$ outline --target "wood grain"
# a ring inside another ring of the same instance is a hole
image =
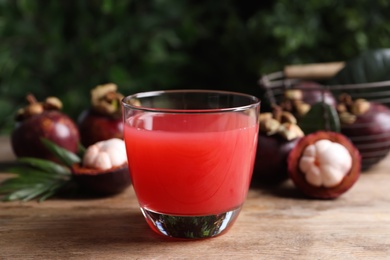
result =
[[[363,174],[354,187],[338,199],[329,201],[311,200],[304,198],[289,181],[277,188],[269,189],[251,188],[243,210],[233,228],[223,235],[212,239],[192,241],[180,241],[164,238],[153,233],[146,224],[139,210],[134,192],[131,187],[123,193],[110,198],[68,199],[54,199],[41,203],[33,202],[23,203],[18,202],[0,203],[0,259],[192,259],[371,259],[390,259],[390,156],[370,171]],[[0,138],[0,160],[4,162],[13,159],[7,138]]]

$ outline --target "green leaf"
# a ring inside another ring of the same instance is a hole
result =
[[[41,198],[37,201],[42,202],[51,197],[55,195],[57,191],[57,189],[52,189],[46,193],[40,197]],[[59,186],[58,188],[62,187],[63,186]]]
[[[54,195],[64,186],[68,183],[68,180],[55,179],[37,180],[28,180],[18,177],[14,177],[16,178],[8,179],[0,184],[0,194],[7,194],[1,199],[4,201],[10,201],[17,200],[28,201],[32,199],[36,198],[40,196],[39,201],[43,201],[50,197]]]
[[[17,174],[19,178],[29,180],[37,180],[44,179],[42,180],[53,179],[68,179],[72,176],[70,174],[68,175],[52,173],[45,172],[41,170],[30,167],[23,165],[19,165],[21,166],[10,168],[6,172]]]
[[[22,199],[22,201],[28,201],[37,197],[43,194],[47,191],[47,187],[46,187],[43,185],[37,185],[34,190],[33,188],[28,195],[27,193]]]
[[[14,189],[23,187],[27,187],[29,185],[37,183],[41,183],[48,179],[44,179],[24,177],[13,177],[15,178],[10,178],[2,182],[0,187],[0,191],[4,189]]]
[[[43,201],[54,195],[64,186],[71,181],[72,177],[70,169],[48,160],[24,157],[17,160],[17,165],[7,170],[8,173],[12,173],[16,175],[0,183],[0,194],[6,194],[2,199],[4,201],[13,201],[15,200],[28,201],[35,198],[39,198],[39,201]]]
[[[78,152],[81,158],[83,157],[86,151],[86,147],[84,146],[80,143],[78,145]]]
[[[66,165],[70,167],[74,164],[76,163],[80,163],[81,161],[80,157],[79,157],[75,154],[57,145],[49,140],[45,138],[41,138],[41,140],[47,149],[51,152],[62,162]]]
[[[12,179],[12,182],[11,180],[7,180],[7,182],[5,182],[1,183],[0,189],[0,193],[5,193],[15,191],[15,190],[27,188],[31,186],[31,182],[19,182],[14,180],[16,179]]]
[[[340,132],[340,121],[336,109],[332,106],[322,102],[317,102],[319,103],[314,104],[309,111],[298,123],[302,130],[306,135],[315,131],[324,130],[336,132]]]
[[[53,173],[65,175],[70,175],[71,173],[70,169],[68,168],[48,160],[39,159],[37,158],[23,157],[16,160],[19,162],[27,164],[44,171],[48,173]]]
[[[372,50],[364,52],[359,56],[347,62],[344,68],[339,71],[330,81],[330,85],[356,84],[383,81],[390,80],[390,48]]]
[[[9,194],[3,198],[3,200],[8,201],[19,200],[23,200],[26,198],[30,197],[31,194],[33,194],[36,196],[37,196],[43,192],[45,191],[42,189],[43,185],[41,184],[37,184],[35,185],[29,186],[29,187],[17,190]]]

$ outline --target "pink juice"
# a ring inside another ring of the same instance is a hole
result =
[[[234,209],[242,205],[246,197],[251,179],[257,143],[257,137],[258,125],[255,118],[242,113],[234,112],[214,114],[168,114],[146,113],[136,115],[127,119],[124,130],[128,159],[133,185],[141,207],[154,212],[173,215],[206,215],[223,213]]]

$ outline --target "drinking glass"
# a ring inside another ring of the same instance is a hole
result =
[[[169,90],[138,93],[125,97],[122,102],[124,122],[124,136],[130,173],[134,189],[142,212],[149,226],[156,232],[165,236],[191,239],[212,237],[227,231],[237,218],[247,195],[251,179],[257,145],[258,121],[260,102],[256,97],[242,93],[207,90]]]

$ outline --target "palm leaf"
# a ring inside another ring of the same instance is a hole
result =
[[[58,193],[60,189],[72,181],[72,174],[70,168],[74,163],[80,163],[81,160],[79,156],[42,137],[42,141],[46,148],[60,160],[64,165],[59,164],[48,160],[28,157],[24,157],[17,159],[15,166],[8,169],[7,172],[16,175],[0,183],[0,194],[6,195],[1,199],[4,201],[16,201],[14,200],[28,201],[37,198],[40,203]],[[84,151],[82,149],[80,145],[80,151]]]
[[[15,181],[15,178],[11,179],[9,179],[1,183],[0,190],[0,194],[8,193],[14,191],[21,189],[27,188],[31,186],[31,182],[27,182]]]
[[[54,173],[64,175],[70,175],[71,173],[70,169],[68,168],[53,162],[46,160],[36,158],[24,157],[23,158],[19,158],[17,161],[21,163],[25,163],[25,164],[33,166],[33,167],[41,170],[48,173]]]
[[[13,167],[8,169],[7,171],[8,173],[12,173],[18,175],[19,178],[35,180],[33,179],[69,179],[71,175],[71,174],[66,175],[53,172],[52,173],[46,172],[43,171],[35,168],[24,165],[20,165],[19,167]]]
[[[17,200],[28,201],[32,199],[40,197],[38,201],[43,201],[54,195],[64,186],[69,182],[69,180],[61,179],[45,179],[41,180],[37,179],[28,179],[21,177],[14,177],[5,181],[1,183],[0,188],[0,194],[6,194],[2,200],[5,201],[12,201]]]
[[[41,202],[42,202],[49,198],[53,196],[58,192],[56,191],[62,187],[62,186],[57,187],[56,185],[55,187],[54,187],[49,190],[44,194],[43,193],[41,197],[40,197],[38,201]]]
[[[80,163],[81,161],[80,157],[73,153],[61,147],[49,140],[45,138],[41,138],[42,143],[43,143],[48,150],[52,153],[62,162],[67,166],[70,167],[74,164],[76,163]]]
[[[28,200],[36,197],[45,192],[45,188],[44,185],[37,183],[39,184],[31,185],[28,187],[14,191],[9,194],[2,199],[5,201],[10,201],[19,200],[28,201]]]
[[[82,156],[83,158],[83,154],[84,155],[86,151],[86,147],[84,146],[80,143],[78,145],[78,152],[81,158]]]

